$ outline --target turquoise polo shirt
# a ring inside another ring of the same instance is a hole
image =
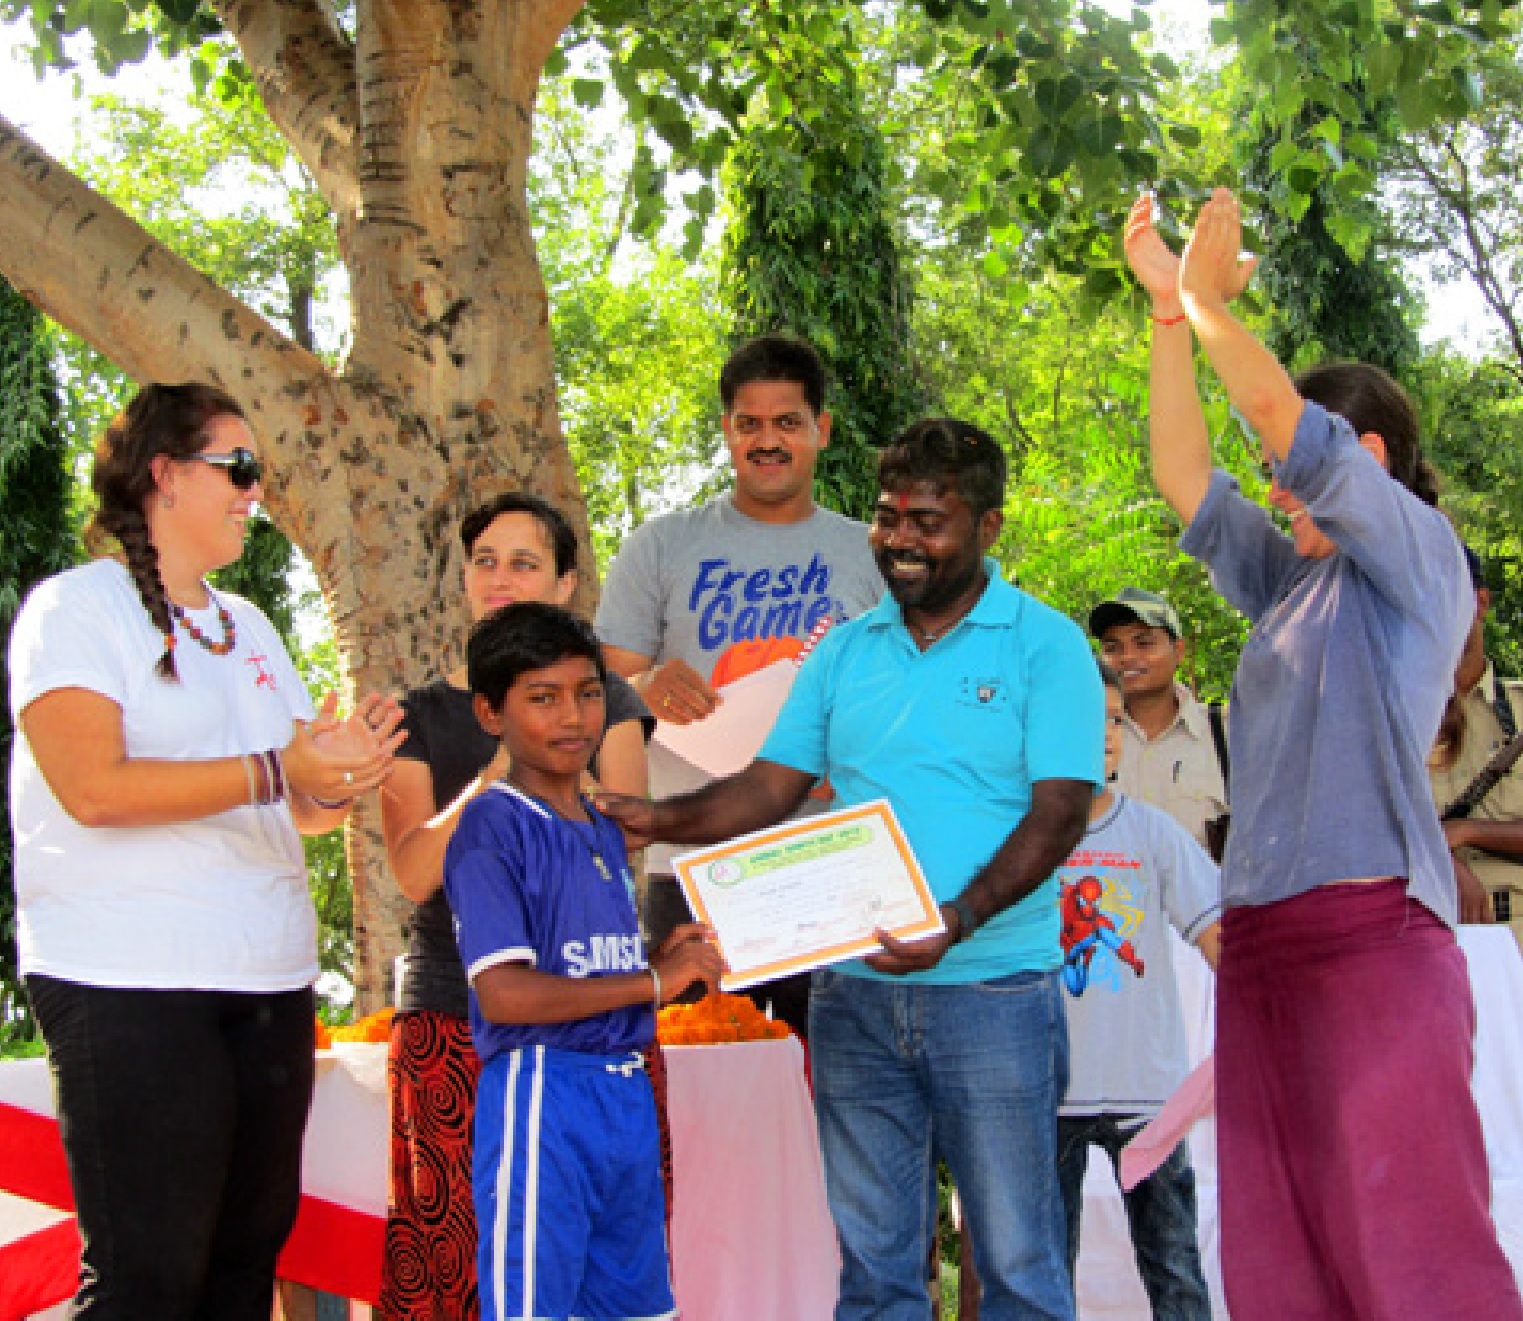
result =
[[[1033,781],[1058,778],[1103,783],[1103,690],[1087,638],[1071,620],[1004,581],[995,562],[988,559],[989,584],[970,614],[923,653],[910,637],[898,605],[888,594],[874,610],[830,630],[806,661],[759,757],[829,779],[839,808],[885,797],[891,802],[938,901],[954,899],[1001,846],[1029,811]],[[861,976],[939,984],[963,984],[1061,965],[1057,884],[1050,876],[1031,895],[990,920],[971,940],[952,947],[935,968],[896,979],[876,973],[859,961],[839,965],[841,971]]]

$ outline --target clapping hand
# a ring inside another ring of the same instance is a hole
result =
[[[331,693],[325,697],[314,720],[308,725],[298,724],[282,759],[291,789],[328,802],[346,801],[377,788],[390,772],[393,755],[406,736],[399,728],[403,712],[395,699],[370,692],[346,719],[337,716],[337,696]]]
[[[1129,213],[1124,236],[1124,251],[1129,266],[1138,281],[1152,299],[1154,317],[1167,318],[1180,313],[1179,285],[1180,259],[1168,246],[1157,230],[1155,200],[1152,194],[1145,192],[1134,202]]]
[[[1257,264],[1257,257],[1242,253],[1241,221],[1238,201],[1229,189],[1218,188],[1199,212],[1194,230],[1182,256],[1179,277],[1179,288],[1183,300],[1206,306],[1224,306],[1244,291]]]

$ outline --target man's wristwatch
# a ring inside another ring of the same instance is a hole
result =
[[[958,918],[959,930],[956,943],[962,943],[971,938],[977,929],[978,923],[966,894],[962,894],[950,901],[949,905]]]

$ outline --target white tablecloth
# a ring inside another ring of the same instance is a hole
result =
[[[840,1257],[826,1204],[815,1123],[798,1040],[672,1049],[667,1054],[676,1197],[672,1234],[673,1276],[679,1304],[690,1321],[821,1321],[833,1311]],[[385,1216],[388,1145],[385,1045],[344,1044],[319,1057],[317,1085],[305,1143],[302,1192],[372,1218]],[[0,1065],[0,1100],[36,1114],[52,1114],[52,1097],[45,1061],[38,1059]],[[65,1219],[60,1213],[0,1192],[0,1246]]]
[[[1516,940],[1505,927],[1460,927],[1460,944],[1468,959],[1477,1014],[1476,1065],[1473,1086],[1483,1125],[1492,1177],[1493,1211],[1503,1248],[1523,1280],[1523,1021],[1523,961]],[[1086,1321],[1146,1321],[1151,1316],[1132,1256],[1124,1211],[1108,1160],[1093,1150],[1086,1184],[1078,1296],[1080,1316]],[[1197,1179],[1200,1247],[1216,1316],[1226,1317],[1221,1289],[1214,1120],[1199,1123],[1189,1140]],[[1173,947],[1193,1065],[1210,1052],[1214,1038],[1214,998],[1211,972],[1196,951],[1176,939]]]
[[[674,1279],[679,1302],[690,1321],[825,1321],[832,1312],[838,1257],[825,1203],[816,1134],[797,1041],[670,1050],[668,1056],[677,1200],[673,1228]],[[1523,957],[1506,929],[1470,927],[1461,930],[1477,1008],[1475,1089],[1491,1163],[1495,1217],[1507,1256],[1523,1277],[1523,1021]],[[384,1046],[349,1046],[322,1067],[306,1147],[304,1191],[370,1215],[384,1214],[386,1143]],[[1107,1160],[1096,1151],[1090,1164],[1079,1275],[1079,1310],[1085,1321],[1144,1321],[1150,1314],[1134,1266],[1122,1207]],[[1207,1118],[1191,1138],[1198,1185],[1202,1253],[1218,1316],[1224,1316],[1220,1288],[1214,1124]],[[1211,1048],[1214,1027],[1211,976],[1196,952],[1180,944],[1175,954],[1193,1060]],[[42,1060],[0,1065],[0,1099],[44,1114],[52,1109],[46,1070]],[[56,1212],[0,1196],[0,1242],[57,1220]]]

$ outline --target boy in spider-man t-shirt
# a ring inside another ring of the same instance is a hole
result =
[[[446,854],[444,882],[470,987],[472,1037],[483,1062],[477,1105],[473,1181],[479,1236],[478,1260],[482,1316],[659,1318],[676,1316],[667,1258],[655,1108],[642,1054],[654,1037],[654,1010],[695,981],[716,983],[722,967],[710,930],[694,923],[677,929],[647,964],[636,918],[633,884],[620,831],[581,795],[582,778],[603,731],[605,668],[596,638],[585,624],[556,607],[523,603],[498,610],[475,627],[468,646],[468,670],[477,717],[511,757],[508,775],[466,807]]]

